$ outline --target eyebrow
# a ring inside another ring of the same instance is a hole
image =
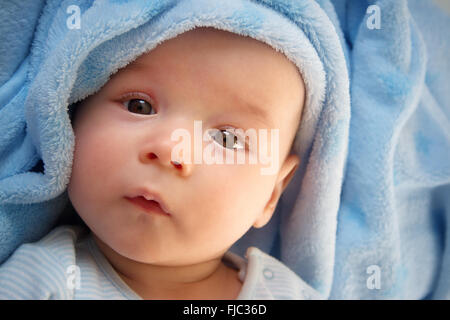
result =
[[[267,112],[263,109],[249,102],[242,99],[243,98],[237,97],[237,98],[234,96],[236,100],[240,102],[239,107],[234,109],[238,112],[242,112],[255,117],[254,118],[254,119],[266,124],[271,124],[270,118]]]

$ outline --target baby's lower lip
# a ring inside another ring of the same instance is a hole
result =
[[[165,212],[156,201],[150,200],[146,200],[144,197],[140,196],[139,197],[129,198],[130,197],[125,197],[126,199],[135,205],[142,209],[148,213],[157,214],[168,216],[170,216],[170,214]]]

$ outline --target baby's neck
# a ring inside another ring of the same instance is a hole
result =
[[[163,285],[147,286],[142,283],[138,283],[126,278],[119,274],[131,289],[142,298],[146,300],[231,300],[235,300],[239,294],[242,285],[237,276],[237,271],[230,268],[221,263],[217,269],[208,278],[197,282],[189,283],[183,283],[176,285],[173,283],[168,287]]]
[[[190,266],[182,267],[164,267],[140,263],[129,259],[120,255],[95,236],[94,235],[95,242],[106,258],[124,282],[137,294],[144,299],[172,300],[187,299],[191,300],[204,299],[218,299],[231,300],[236,299],[240,291],[242,285],[238,278],[237,271],[225,265],[220,258],[215,259],[202,263]]]

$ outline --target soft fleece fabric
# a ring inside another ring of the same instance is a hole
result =
[[[449,29],[450,19],[427,1],[385,0],[374,1],[328,0],[249,0],[121,1],[117,0],[77,1],[81,11],[81,29],[68,29],[66,22],[70,14],[65,11],[74,1],[39,1],[27,2],[2,0],[0,15],[0,263],[5,261],[20,244],[39,240],[52,229],[68,201],[66,189],[70,176],[73,156],[74,138],[67,111],[69,105],[97,91],[113,73],[159,43],[197,26],[209,26],[253,37],[281,51],[297,65],[304,78],[307,90],[307,104],[294,149],[302,158],[301,166],[280,202],[275,215],[265,228],[248,232],[232,249],[241,256],[249,246],[255,246],[279,259],[325,296],[332,299],[396,299],[450,298],[449,216],[450,212],[450,94],[447,90],[450,68],[446,54],[450,45],[445,30]],[[369,29],[366,24],[372,14],[365,12],[370,4],[378,7],[381,19],[381,29]],[[379,285],[373,288],[369,284],[372,266],[378,267]]]

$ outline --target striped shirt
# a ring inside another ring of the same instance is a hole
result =
[[[39,300],[44,299],[121,300],[126,299],[139,300],[143,299],[131,289],[116,272],[97,246],[90,231],[80,226],[70,226],[66,225],[57,227],[39,241],[32,243],[22,244],[0,268],[0,299],[22,299]],[[248,247],[245,259],[230,251],[225,254],[223,259],[224,263],[238,270],[238,276],[243,285],[237,299],[322,299],[319,293],[307,284],[284,264],[255,247]]]

